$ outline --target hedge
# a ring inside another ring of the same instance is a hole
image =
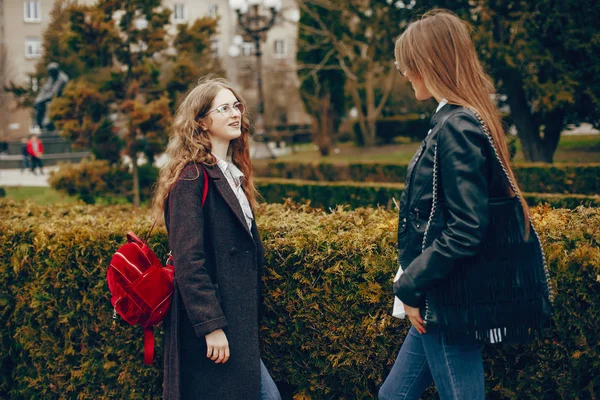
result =
[[[261,195],[266,202],[273,203],[283,203],[287,197],[298,203],[310,202],[311,207],[334,208],[339,205],[346,206],[350,208],[382,206],[391,210],[394,206],[394,199],[398,202],[404,188],[404,184],[392,183],[326,182],[303,180],[268,178],[256,178],[255,183]],[[555,208],[566,208],[573,209],[581,205],[589,207],[600,207],[600,196],[589,196],[573,194],[567,195],[540,193],[525,193],[525,197],[528,203],[533,206],[542,203],[546,203]]]
[[[255,164],[256,176],[271,178],[300,179],[322,181],[389,182],[403,183],[406,176],[407,165],[403,164],[375,163],[376,162],[350,163],[345,162],[335,163],[316,162],[312,163],[282,162],[275,161],[265,164]],[[524,192],[596,195],[600,194],[600,164],[515,164],[513,168],[520,185]]]
[[[131,229],[144,236],[151,223],[145,212],[126,206],[38,206],[0,201],[0,324],[0,398],[23,399],[161,399],[161,342],[158,334],[157,360],[151,369],[142,364],[142,332],[119,320],[113,321],[105,279],[106,266],[113,251],[124,241],[124,234]],[[265,298],[267,310],[262,330],[263,359],[287,399],[374,399],[380,384],[389,371],[408,328],[408,322],[390,317],[392,305],[391,280],[395,271],[396,213],[382,209],[334,210],[326,212],[290,204],[261,206],[257,213],[266,250]],[[600,397],[600,213],[598,209],[557,210],[539,206],[533,210],[533,219],[543,241],[556,294],[553,328],[527,346],[485,347],[486,399],[591,399]],[[151,238],[151,244],[162,259],[168,250],[165,229],[158,229]],[[424,399],[435,398],[432,389]]]
[[[131,202],[133,198],[133,177],[129,168],[122,164],[109,164],[108,160],[83,159],[79,164],[61,164],[57,171],[52,171],[49,180],[50,186],[71,196],[76,196],[88,204],[95,204],[97,199],[101,198],[110,203],[121,203],[123,198]],[[159,169],[148,163],[138,167],[138,174],[141,200],[145,201],[151,198],[153,184],[157,181]]]

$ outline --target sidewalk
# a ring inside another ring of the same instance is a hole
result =
[[[39,174],[39,169],[36,170],[37,174],[36,176],[29,170],[22,171],[19,169],[0,169],[0,187],[28,186],[33,187],[49,187],[48,180],[50,171],[56,170],[57,166],[53,166],[49,167],[44,167],[44,175]]]

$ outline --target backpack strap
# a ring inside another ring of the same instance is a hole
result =
[[[147,365],[152,365],[154,358],[154,338],[153,327],[144,327],[144,336],[143,340],[144,346],[144,363]]]
[[[201,204],[203,208],[207,197],[209,184],[208,180],[208,176],[206,170],[204,166],[202,166],[203,173],[204,179],[204,183],[202,199]]]

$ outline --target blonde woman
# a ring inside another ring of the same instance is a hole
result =
[[[412,325],[391,371],[379,391],[379,399],[418,399],[429,385],[434,381],[441,399],[484,400],[484,375],[481,352],[482,343],[525,340],[542,325],[549,308],[549,290],[541,246],[528,217],[528,208],[521,195],[511,168],[502,125],[491,97],[494,92],[490,77],[483,71],[470,36],[470,26],[455,15],[445,10],[433,10],[409,25],[395,43],[396,69],[411,83],[417,100],[435,99],[439,105],[431,120],[429,132],[408,167],[406,184],[400,202],[398,245],[400,268],[393,292],[402,303]]]
[[[259,324],[261,305],[261,286],[263,270],[263,248],[253,215],[256,197],[249,154],[249,127],[244,100],[224,79],[209,78],[201,81],[183,100],[177,111],[167,151],[169,162],[161,171],[154,201],[156,214],[164,215],[175,272],[175,290],[170,312],[165,321],[164,399],[274,399],[280,399],[279,392],[260,357],[259,344]]]

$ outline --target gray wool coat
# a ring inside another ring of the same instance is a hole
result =
[[[167,400],[191,399],[258,400],[260,396],[259,322],[261,310],[261,288],[264,250],[255,224],[250,232],[236,197],[218,166],[205,166],[208,176],[209,187],[203,210],[201,201],[205,179],[200,165],[188,164],[171,190],[165,205],[165,218],[175,272],[175,290],[169,315],[165,318],[163,398]],[[217,364],[206,357],[205,335],[217,329],[223,329],[228,339],[231,356],[226,364]]]

